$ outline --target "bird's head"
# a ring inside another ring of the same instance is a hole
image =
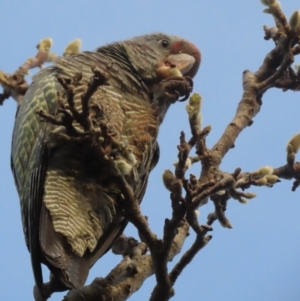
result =
[[[122,87],[126,86],[130,90],[135,83],[138,89],[143,86],[151,96],[152,106],[158,114],[158,120],[162,121],[169,107],[173,100],[163,98],[163,102],[161,96],[164,95],[159,86],[163,80],[173,76],[186,76],[193,78],[196,74],[199,68],[201,60],[201,54],[199,49],[192,43],[180,37],[158,33],[154,33],[136,37],[122,42],[113,43],[97,49],[97,51],[117,61],[122,68],[118,70],[118,77],[124,76],[122,83]],[[123,70],[124,75],[121,75]]]
[[[154,33],[156,34],[151,34],[140,36],[124,42],[127,47],[127,51],[130,60],[137,72],[145,81],[160,80],[168,77],[172,75],[171,69],[175,68],[180,71],[181,75],[193,78],[196,74],[199,68],[201,60],[201,54],[199,49],[191,42],[179,37],[171,35],[167,35],[162,33]]]

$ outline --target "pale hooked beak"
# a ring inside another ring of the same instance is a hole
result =
[[[182,75],[186,75],[191,70],[194,65],[196,60],[195,59],[194,57],[188,54],[184,53],[180,53],[178,54],[173,54],[168,57],[168,62],[169,62],[176,67],[175,68],[179,69],[182,74]]]

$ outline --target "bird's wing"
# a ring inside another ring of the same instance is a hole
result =
[[[58,187],[56,179],[52,181],[49,166],[50,159],[53,157],[47,145],[49,137],[54,127],[50,123],[40,122],[39,118],[35,112],[41,109],[50,114],[56,115],[58,106],[57,97],[57,93],[61,88],[57,80],[57,75],[58,69],[54,67],[45,69],[36,75],[26,94],[22,103],[18,109],[13,133],[11,159],[11,165],[16,184],[18,191],[21,204],[21,212],[26,243],[31,255],[31,260],[35,281],[40,291],[42,291],[42,283],[41,262],[47,264],[51,270],[55,273],[64,285],[68,287],[77,287],[82,285],[85,281],[90,267],[87,258],[83,258],[73,253],[67,243],[65,237],[56,231],[53,226],[53,220],[49,212],[45,206],[43,199],[47,196],[46,189],[64,189],[69,187]],[[65,184],[67,181],[59,182]],[[72,272],[76,269],[76,273]]]
[[[21,204],[21,212],[26,243],[31,254],[31,258],[35,281],[40,288],[42,284],[41,259],[39,244],[39,227],[40,213],[43,195],[43,188],[47,163],[47,151],[43,140],[51,128],[49,124],[39,122],[36,110],[42,109],[51,113],[55,113],[57,106],[55,90],[56,81],[51,74],[52,70],[48,69],[43,71],[36,76],[17,112],[13,134],[11,156],[11,165]]]

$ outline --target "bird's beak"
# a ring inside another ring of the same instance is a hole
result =
[[[176,43],[172,46],[171,53],[169,57],[171,63],[175,62],[174,63],[179,70],[181,70],[181,71],[184,76],[188,76],[192,78],[195,76],[199,68],[201,60],[201,54],[199,49],[193,43],[186,40],[181,40],[180,42]]]
[[[184,53],[179,53],[181,54],[173,54],[168,57],[168,62],[175,66],[176,68],[180,70],[180,71],[184,76],[188,74],[189,72],[193,67],[195,63],[196,59],[192,56],[188,54]]]
[[[187,76],[193,78],[196,74],[199,68],[201,60],[201,54],[198,48],[192,43],[185,40],[181,40],[180,42],[173,44],[170,50],[170,54],[167,58],[167,60],[158,64],[156,71],[158,78],[163,79],[167,78],[171,76]]]

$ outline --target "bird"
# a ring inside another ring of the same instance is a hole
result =
[[[83,287],[90,269],[100,257],[108,251],[115,240],[123,231],[127,223],[120,207],[124,197],[114,179],[115,172],[119,172],[126,179],[140,204],[145,193],[149,174],[159,160],[158,130],[170,105],[191,90],[191,80],[197,73],[201,60],[201,52],[195,44],[183,38],[162,33],[152,33],[119,42],[110,43],[91,51],[84,51],[71,56],[56,57],[53,65],[43,69],[34,76],[21,104],[17,110],[12,139],[11,156],[11,167],[20,201],[23,228],[26,244],[30,253],[35,285],[35,300],[45,300],[54,292]],[[89,117],[94,128],[101,128],[100,135],[92,144],[86,137],[92,137],[79,121],[71,118],[68,85],[72,85],[73,112],[83,113],[82,95],[87,91],[94,73],[94,67],[102,74],[108,74],[107,83],[99,86],[89,100]],[[41,269],[42,264],[46,265],[50,271],[51,292],[46,292]],[[42,112],[57,121],[44,120],[37,112]],[[69,128],[60,121],[69,119]],[[95,149],[103,149],[100,158]],[[179,84],[179,88],[171,84],[172,80]],[[180,92],[180,83],[185,87]],[[75,80],[78,74],[81,79]]]

